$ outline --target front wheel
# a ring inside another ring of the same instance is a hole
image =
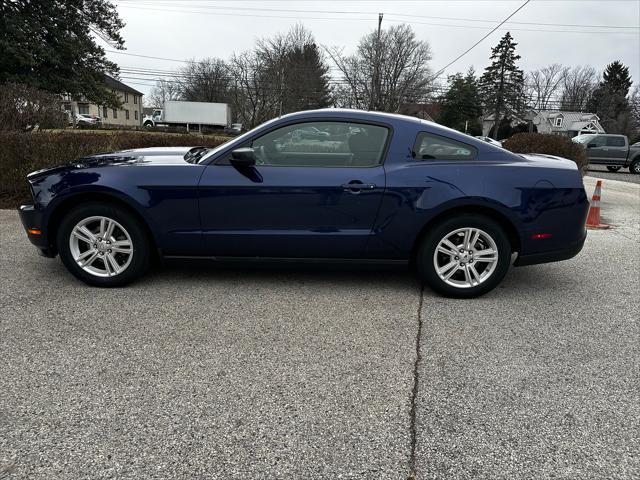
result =
[[[621,166],[607,166],[606,168],[611,172],[616,172],[620,170],[621,168]]]
[[[144,273],[148,267],[150,247],[146,232],[138,220],[129,212],[116,206],[97,203],[89,203],[72,209],[62,220],[58,230],[57,241],[58,250],[62,261],[69,271],[78,278],[91,285],[103,287],[117,287],[129,283]]]
[[[640,174],[640,158],[638,158],[634,160],[629,167],[629,171],[633,174]]]
[[[434,226],[427,234],[423,240],[417,259],[418,270],[421,277],[434,291],[446,296],[458,298],[473,298],[487,293],[499,284],[508,270],[511,258],[511,245],[502,227],[495,221],[487,217],[466,214],[446,219]]]

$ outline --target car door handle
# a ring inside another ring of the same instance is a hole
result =
[[[358,193],[362,190],[371,190],[377,187],[376,186],[375,184],[366,184],[359,182],[351,182],[353,183],[342,184],[341,187],[346,191],[348,191],[352,193]]]

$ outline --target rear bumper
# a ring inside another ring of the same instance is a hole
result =
[[[55,257],[57,253],[49,243],[47,233],[43,224],[43,217],[42,212],[33,206],[35,205],[27,204],[18,207],[19,216],[31,243],[36,246],[40,254],[46,257]],[[39,231],[40,233],[35,233],[35,231]]]
[[[555,250],[547,252],[542,252],[518,257],[513,266],[523,266],[560,261],[569,259],[575,257],[582,249],[586,239],[587,233],[585,230],[583,238],[565,248],[560,250]]]

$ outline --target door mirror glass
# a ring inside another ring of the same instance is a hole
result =
[[[252,166],[256,164],[256,160],[255,153],[253,148],[239,148],[231,151],[231,157],[230,161],[232,165],[239,166]]]

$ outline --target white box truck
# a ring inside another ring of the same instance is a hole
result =
[[[201,127],[224,128],[231,123],[231,113],[229,105],[225,103],[191,102],[183,101],[166,101],[162,109],[155,109],[152,116],[145,116],[143,120],[143,125],[147,128],[177,126],[185,126],[187,130],[192,129],[202,130]]]

